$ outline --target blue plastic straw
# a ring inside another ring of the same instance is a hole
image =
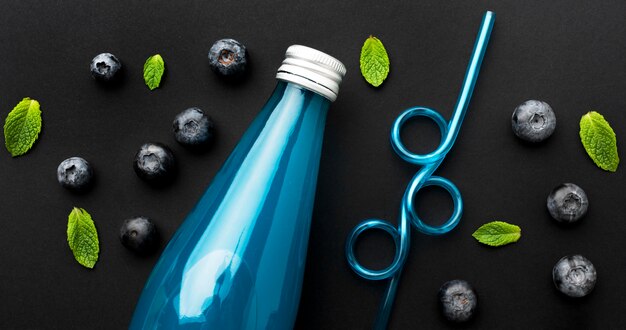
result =
[[[442,162],[454,143],[456,139],[469,104],[494,23],[495,13],[487,11],[484,15],[452,118],[448,123],[439,113],[432,109],[424,107],[413,107],[406,110],[395,120],[391,133],[391,144],[396,153],[404,160],[410,163],[422,166],[412,179],[409,184],[402,199],[399,223],[397,228],[387,221],[375,219],[366,220],[355,227],[349,235],[346,244],[346,253],[348,262],[354,271],[363,278],[370,280],[390,280],[375,323],[375,329],[385,329],[387,326],[401,273],[410,248],[410,222],[420,232],[430,235],[440,235],[449,232],[459,223],[463,209],[463,203],[461,195],[458,189],[452,182],[445,178],[432,175]],[[371,270],[361,265],[355,257],[354,248],[359,235],[366,231],[373,229],[384,230],[393,238],[396,249],[394,260],[389,266],[381,270]],[[423,222],[416,213],[413,203],[415,194],[422,188],[428,186],[438,186],[447,190],[453,199],[454,211],[450,218],[441,226],[430,226]],[[424,155],[415,154],[406,148],[401,139],[400,134],[402,127],[408,120],[419,116],[429,118],[435,122],[441,131],[441,143],[435,151]]]

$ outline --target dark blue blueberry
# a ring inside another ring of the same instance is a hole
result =
[[[247,53],[244,45],[233,39],[222,39],[215,42],[210,49],[208,55],[210,66],[213,71],[222,76],[237,76],[242,74],[245,72],[247,64]]]
[[[477,308],[477,297],[472,287],[465,280],[453,280],[443,284],[439,291],[438,296],[444,317],[448,320],[454,322],[465,322],[472,318]]]
[[[208,145],[214,140],[214,123],[200,108],[192,107],[183,111],[176,116],[173,125],[173,131],[176,141],[187,146],[203,146]]]
[[[125,247],[141,255],[146,255],[155,251],[158,246],[159,236],[156,227],[152,221],[146,217],[141,216],[127,219],[123,223],[120,229],[120,240]]]
[[[175,174],[176,167],[176,163],[174,155],[168,147],[160,143],[144,143],[136,153],[133,165],[135,171],[138,176],[149,183],[156,185],[160,185],[168,183],[172,180]]]
[[[597,276],[596,270],[593,264],[587,259],[580,255],[575,255],[571,256],[566,256],[560,259],[553,268],[553,282],[558,290],[568,296],[573,297],[582,297],[588,295],[595,287]]]
[[[108,53],[101,53],[93,58],[90,67],[92,76],[96,79],[102,81],[111,81],[115,79],[122,67],[122,65],[118,58],[112,54]]]
[[[547,207],[551,216],[557,221],[561,223],[572,223],[577,221],[583,217],[587,213],[588,207],[588,199],[586,194],[583,189],[576,185],[571,183],[565,183],[554,188],[547,198]]]
[[[83,191],[90,187],[93,177],[93,170],[90,164],[84,159],[80,157],[72,157],[67,159],[66,159],[60,163],[57,169],[57,178],[59,183],[66,188],[75,191]]]
[[[546,102],[534,100],[528,100],[517,107],[514,111],[512,117],[512,128],[516,136],[524,140],[531,142],[539,142],[544,140],[552,135],[556,127],[556,118],[553,110]]]

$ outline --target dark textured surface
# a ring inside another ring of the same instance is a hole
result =
[[[430,106],[450,118],[483,11],[490,9],[498,15],[470,108],[456,144],[437,173],[455,182],[463,195],[466,207],[460,225],[445,237],[428,237],[415,232],[390,323],[390,329],[449,328],[437,308],[437,291],[444,282],[458,278],[467,280],[477,291],[480,310],[468,328],[482,329],[573,328],[626,328],[622,300],[626,293],[624,233],[624,164],[613,174],[598,169],[586,155],[578,136],[578,119],[589,110],[600,111],[612,125],[618,137],[618,147],[625,146],[626,26],[624,1],[270,1],[3,1],[0,16],[0,121],[26,95],[40,101],[44,124],[41,138],[27,155],[12,159],[7,151],[0,149],[0,264],[0,328],[117,329],[127,327],[141,289],[159,255],[140,259],[120,245],[118,231],[124,219],[141,214],[153,219],[165,241],[171,237],[274,88],[274,75],[288,46],[297,43],[324,50],[346,63],[348,73],[328,117],[302,297],[296,329],[366,329],[372,326],[385,284],[361,280],[348,268],[343,250],[347,233],[364,218],[375,217],[395,221],[404,187],[418,168],[402,162],[390,149],[388,134],[393,120],[405,108],[415,105]],[[174,184],[157,190],[139,179],[132,170],[133,155],[142,143],[156,140],[171,145],[181,168]],[[527,99],[542,99],[553,107],[559,124],[554,134],[542,145],[529,145],[516,138],[510,128],[513,108]],[[553,287],[551,269],[562,256],[584,254],[597,267],[598,283],[592,294],[580,300],[566,299]],[[193,105],[201,108],[216,121],[217,140],[209,153],[192,153],[176,143],[170,131],[174,115]],[[99,231],[101,258],[92,271],[75,263],[66,241],[67,216],[74,205],[89,210]],[[206,53],[215,40],[228,37],[244,42],[250,54],[250,73],[242,83],[223,82],[210,71]],[[550,219],[545,200],[553,186],[570,181],[585,189],[590,203],[588,215],[574,226],[563,228]],[[370,88],[358,72],[358,56],[362,42],[371,34],[383,40],[392,62],[389,78],[379,89]],[[94,166],[96,183],[86,195],[75,195],[59,186],[54,173],[59,163],[70,156],[82,156]],[[470,235],[479,225],[492,220],[508,221],[522,227],[522,238],[515,244],[495,249],[479,245]],[[124,64],[120,85],[104,87],[92,79],[89,69],[90,59],[102,52],[115,53]],[[391,240],[374,232],[361,240],[356,252],[366,265],[382,268],[393,256]],[[418,213],[435,224],[450,214],[451,200],[441,189],[427,189],[419,196]],[[439,140],[434,124],[418,120],[405,131],[408,145],[418,152],[431,150]],[[166,72],[161,88],[151,92],[142,81],[144,59],[157,52],[165,58]]]

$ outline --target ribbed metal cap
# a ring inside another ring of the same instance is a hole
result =
[[[277,73],[276,78],[282,80],[295,83],[321,95],[332,101],[336,100],[338,93],[340,84],[346,72],[346,68],[340,61],[325,53],[309,47],[298,45],[292,45],[287,50],[285,56],[286,57]]]

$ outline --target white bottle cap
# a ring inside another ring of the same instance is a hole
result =
[[[292,45],[287,49],[284,60],[277,73],[276,78],[285,81],[295,83],[305,88],[323,96],[331,101],[335,101],[339,90],[339,86],[346,71],[345,66],[335,58],[324,53],[309,47],[298,45]]]

